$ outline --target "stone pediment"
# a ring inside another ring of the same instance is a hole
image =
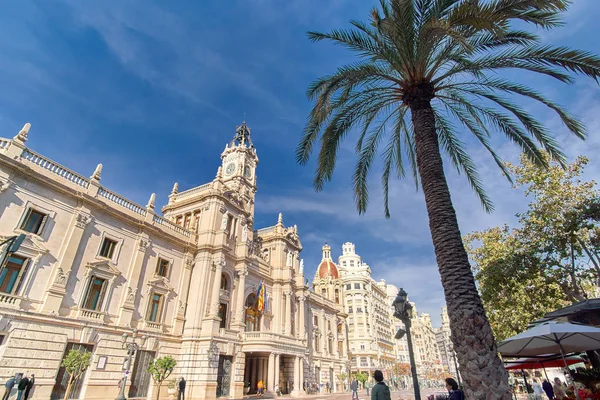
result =
[[[86,265],[86,275],[93,273],[107,279],[113,279],[122,273],[108,260],[100,260],[102,261],[88,262]]]
[[[159,277],[151,281],[150,279],[147,283],[147,284],[151,289],[159,293],[166,294],[170,292],[174,291],[174,289],[167,281],[164,277]]]
[[[19,248],[17,253],[30,258],[37,258],[45,254],[49,251],[40,240],[36,238],[31,235],[26,235],[26,236]],[[0,243],[10,238],[12,236],[0,236]]]

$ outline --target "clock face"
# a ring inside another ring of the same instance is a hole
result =
[[[250,178],[252,174],[252,171],[250,167],[249,166],[245,166],[244,171],[244,175],[246,178]]]
[[[233,163],[229,163],[231,164],[228,164],[225,171],[227,175],[232,175],[235,170],[235,164]]]

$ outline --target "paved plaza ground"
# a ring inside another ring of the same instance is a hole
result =
[[[323,393],[307,395],[303,395],[302,398],[313,400],[351,400],[351,392],[345,392],[343,393],[333,393],[329,394]],[[393,400],[411,400],[415,398],[412,389],[404,389],[406,390],[392,391],[391,398]],[[446,393],[442,387],[437,389],[421,389],[421,399],[426,399],[428,395]],[[370,395],[367,395],[364,391],[359,394],[359,400],[370,400]],[[285,395],[283,396],[277,396],[276,399],[281,400],[290,400],[295,398]],[[256,396],[244,397],[244,400],[251,400],[256,399]],[[274,397],[266,394],[262,399],[273,399]]]

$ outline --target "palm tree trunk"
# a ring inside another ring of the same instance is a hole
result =
[[[476,287],[470,264],[462,240],[456,215],[445,176],[435,126],[435,117],[429,100],[411,102],[411,112],[414,131],[418,169],[425,198],[433,244],[444,291],[450,322],[451,336],[460,366],[460,372],[463,378],[465,397],[469,399],[511,399],[508,384],[508,375],[497,353],[495,340]]]

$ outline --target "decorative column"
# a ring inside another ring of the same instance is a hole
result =
[[[250,379],[251,388],[255,388],[258,386],[256,386],[258,382],[257,377],[257,363],[258,359],[256,358],[252,358],[251,361],[251,381]]]
[[[304,387],[304,358],[300,358],[300,367],[299,372],[300,376],[299,379],[300,380],[298,389],[300,390],[301,394],[305,394]]]
[[[268,368],[267,385],[267,389],[269,392],[273,392],[276,378],[275,377],[275,356],[272,352],[270,355],[269,353],[268,364]]]
[[[294,360],[294,371],[293,390],[291,394],[291,396],[296,397],[300,396],[301,390],[300,385],[300,372],[301,360],[299,356],[296,356]]]
[[[66,288],[71,270],[84,232],[87,225],[92,219],[87,210],[77,210],[73,216],[71,229],[64,242],[58,257],[57,266],[53,274],[53,278],[46,292],[41,311],[43,313],[58,313],[62,303],[63,298],[66,293]]]
[[[202,334],[204,336],[211,336],[218,333],[220,320],[218,317],[218,312],[220,300],[220,293],[222,268],[227,263],[225,258],[222,254],[219,258],[214,259],[213,264],[214,273],[210,304],[209,305],[209,310],[207,318],[203,321]]]
[[[285,328],[284,332],[287,336],[291,334],[291,318],[294,318],[291,314],[291,293],[292,292],[289,291],[285,292],[285,311],[284,315],[285,321]]]
[[[176,316],[175,325],[173,329],[175,335],[182,334],[185,320],[185,316],[187,305],[186,301],[185,301],[188,297],[190,286],[192,270],[194,265],[192,254],[188,253],[184,258],[183,263],[183,275],[181,279],[180,290],[180,297],[177,303],[177,311]]]
[[[281,383],[279,382],[280,376],[280,361],[281,355],[277,353],[274,353],[274,377],[275,379],[274,384]]]
[[[135,308],[135,299],[139,289],[139,280],[147,249],[149,248],[151,243],[147,235],[145,234],[138,238],[137,245],[137,250],[133,255],[126,279],[128,284],[126,291],[123,295],[119,317],[118,324],[122,326],[130,326],[132,321]]]
[[[305,323],[306,325],[305,316],[305,297],[302,293],[299,297],[299,327],[297,328],[298,334],[298,338],[302,340],[304,340],[306,335],[305,330]]]
[[[245,280],[248,273],[247,267],[243,267],[243,269],[237,271],[238,279],[235,309],[233,314],[235,318],[234,323],[238,327],[240,331],[244,331],[244,308]]]

